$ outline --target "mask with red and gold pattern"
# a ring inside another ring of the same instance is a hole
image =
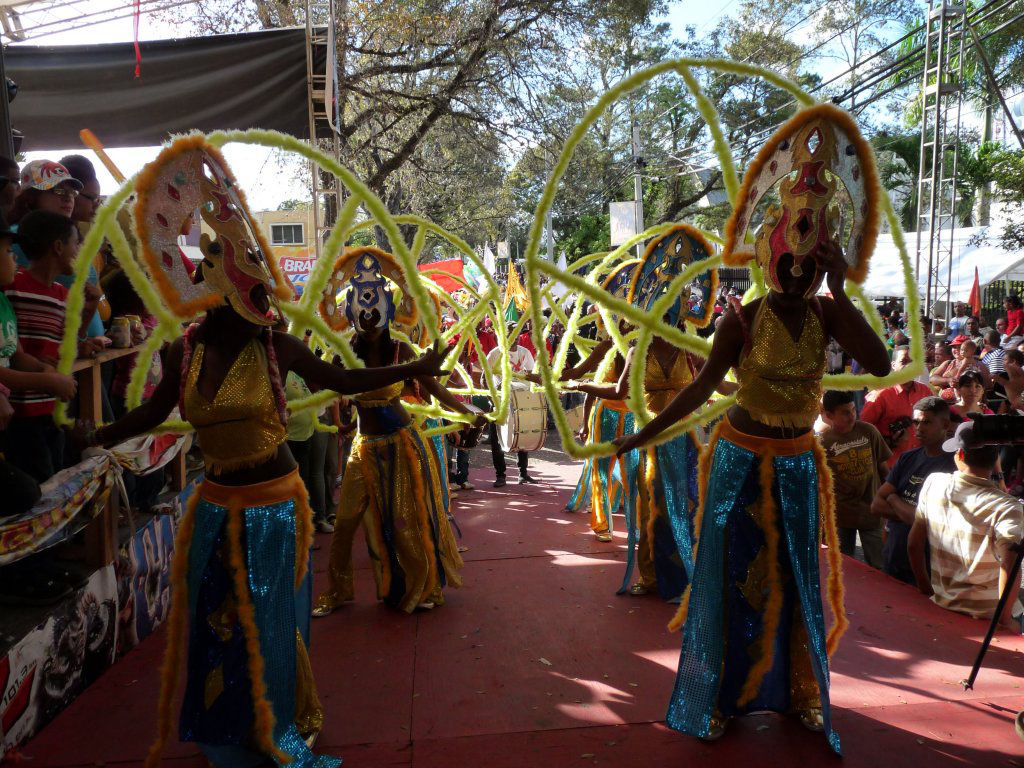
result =
[[[848,278],[860,283],[864,278],[877,235],[879,187],[873,154],[849,114],[833,105],[823,104],[802,110],[776,132],[751,163],[726,228],[724,262],[729,266],[740,266],[754,259],[763,271],[766,283],[773,291],[799,291],[805,298],[815,295],[826,274],[814,255],[823,244],[834,240],[843,249]],[[774,189],[779,201],[757,208]],[[751,244],[749,231],[760,213],[761,222]]]
[[[275,301],[292,299],[295,292],[281,271],[247,206],[244,196],[220,152],[201,137],[189,136],[178,140],[162,151],[155,161],[147,165],[139,175],[134,216],[146,266],[166,304],[181,318],[191,318],[203,311],[226,303],[246,321],[270,327],[276,319],[271,307]],[[186,268],[178,244],[178,238],[186,221],[197,210],[213,236],[205,232],[199,237],[203,259],[193,279]]]

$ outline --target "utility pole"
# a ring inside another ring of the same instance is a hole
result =
[[[634,190],[636,234],[645,231],[642,192],[642,171],[646,164],[640,153],[639,127],[631,114],[632,148],[632,155],[634,166]],[[636,246],[637,257],[643,258],[644,244],[639,242]]]
[[[554,263],[553,221],[552,209],[549,207],[546,216],[545,224],[547,234],[546,239],[547,257],[550,262]],[[551,154],[546,153],[548,160],[547,166],[548,176],[550,176],[551,162]]]

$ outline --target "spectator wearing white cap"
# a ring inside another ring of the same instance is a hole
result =
[[[978,618],[991,618],[996,610],[1000,593],[1009,581],[1015,556],[1014,547],[1024,535],[1024,510],[1019,500],[999,489],[991,478],[999,457],[998,446],[976,444],[974,422],[961,423],[953,437],[943,443],[943,451],[954,454],[957,472],[929,474],[919,492],[914,521],[908,539],[908,555],[918,588],[940,606]],[[1014,601],[1008,601],[999,622],[1019,632],[1021,627],[1013,627],[1011,617]],[[930,575],[925,560],[925,542],[930,548]]]

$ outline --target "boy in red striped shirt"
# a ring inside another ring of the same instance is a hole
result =
[[[80,243],[79,232],[69,217],[38,209],[26,215],[19,223],[17,241],[29,260],[29,265],[18,270],[5,293],[17,317],[17,329],[21,350],[37,359],[51,370],[56,364],[64,331],[67,290],[55,280],[59,274],[71,274]],[[28,389],[12,393],[9,399],[14,410],[14,416],[7,431],[8,460],[42,483],[62,467],[63,436],[52,419],[56,399],[49,391]]]

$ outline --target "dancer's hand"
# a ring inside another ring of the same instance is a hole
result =
[[[644,445],[645,439],[641,437],[640,433],[615,438],[612,442],[617,447],[616,456],[621,456]]]
[[[818,265],[826,271],[826,280],[829,290],[834,296],[844,291],[846,272],[849,267],[842,249],[837,242],[830,240],[820,244],[812,255]]]
[[[414,362],[416,369],[416,375],[436,377],[444,376],[448,375],[450,371],[441,367],[445,359],[452,350],[452,347],[447,347],[442,348],[439,341],[435,341],[432,347]]]
[[[577,434],[577,438],[579,442],[584,444],[588,441],[590,429],[588,424],[584,424],[584,426],[579,430]]]

